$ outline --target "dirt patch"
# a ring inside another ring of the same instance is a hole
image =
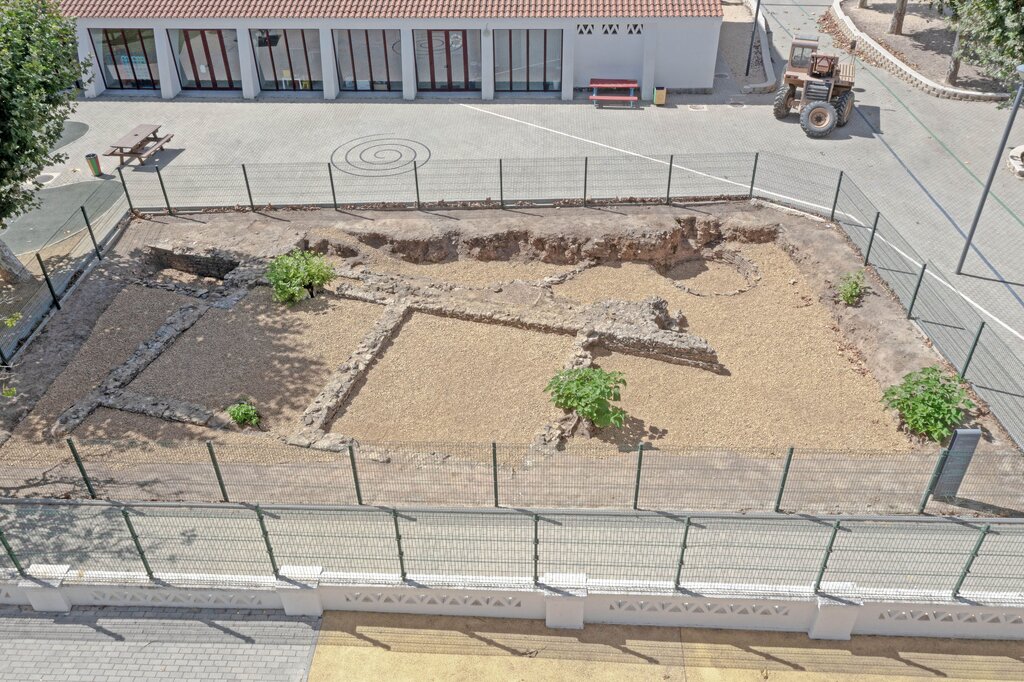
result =
[[[743,2],[737,0],[722,3],[723,17],[719,42],[719,52],[730,69],[733,79],[739,86],[763,83],[766,79],[761,53],[759,36],[755,38],[749,76],[744,75],[746,67],[751,33],[754,25],[752,13]]]
[[[252,400],[264,419],[263,427],[282,438],[288,434],[309,402],[336,367],[343,363],[380,314],[382,308],[372,304],[322,297],[288,309],[273,301],[270,288],[257,288],[231,310],[212,309],[128,386],[129,390],[150,395],[169,397],[200,404],[217,412],[242,399]]]
[[[542,389],[570,356],[572,338],[498,326],[416,314],[404,324],[395,340],[368,374],[365,383],[334,424],[331,431],[373,441],[530,442],[543,422],[558,415]]]
[[[376,271],[420,277],[429,277],[435,280],[476,287],[487,287],[498,283],[516,280],[537,281],[566,272],[569,267],[533,261],[529,262],[509,261],[480,261],[466,258],[440,263],[429,263],[417,264],[393,258],[376,257],[367,260],[367,267]]]
[[[889,34],[888,29],[895,6],[893,2],[870,2],[868,7],[858,8],[858,0],[844,0],[841,7],[858,28],[884,47],[894,56],[922,75],[940,84],[945,84],[955,34],[948,29],[940,13],[926,2],[908,2],[902,35]],[[984,92],[1002,93],[1005,89],[998,81],[984,74],[981,68],[963,61],[959,70],[959,77],[953,87]]]

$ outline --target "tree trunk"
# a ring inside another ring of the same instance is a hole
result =
[[[946,73],[945,82],[950,85],[955,86],[957,83],[959,70],[961,61],[957,54],[959,49],[960,37],[960,30],[955,33],[951,54]]]
[[[902,35],[903,25],[907,9],[908,0],[897,0],[896,6],[889,26],[888,33],[898,35]]]
[[[857,5],[859,9],[867,8],[868,6],[868,0],[859,0]]]
[[[0,240],[0,279],[10,284],[16,284],[32,280],[33,276],[18,259],[4,241]]]

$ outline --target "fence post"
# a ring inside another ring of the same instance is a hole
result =
[[[589,162],[588,157],[584,157],[584,164],[583,187],[583,206],[586,207],[587,201],[588,168]]]
[[[755,152],[752,173],[750,182],[748,198],[752,199],[754,195],[755,182],[757,170],[759,159],[759,152]]]
[[[35,255],[46,284],[51,294],[55,307],[59,310],[61,310],[60,300],[54,288],[46,267],[38,251]]]
[[[644,449],[643,443],[640,443],[638,447],[637,458],[637,464],[633,502],[633,509],[637,510],[638,506],[640,491],[642,468]]]
[[[986,524],[981,530],[974,546],[968,558],[952,591],[952,599],[957,599],[961,588],[966,580],[974,562],[979,554],[982,545],[990,531],[990,525]]]
[[[774,507],[774,512],[779,513],[780,511],[785,487],[788,477],[794,453],[794,446],[789,447],[785,460]]]
[[[684,557],[688,542],[688,536],[691,524],[691,519],[688,515],[685,520],[685,524],[684,531],[674,585],[676,590],[680,589],[681,579],[681,575],[684,563]]]
[[[150,580],[154,580],[154,575],[150,565],[147,559],[139,538],[130,519],[129,515],[126,509],[122,507],[120,510],[132,540],[139,555],[147,575]]]
[[[533,516],[533,544],[534,548],[533,557],[533,582],[535,586],[539,584],[539,515],[535,513]]]
[[[503,185],[503,160],[499,157],[499,196],[500,208],[504,209],[505,207]]]
[[[255,207],[245,164],[243,163],[241,166],[242,171],[251,210],[255,213]]]
[[[840,526],[840,521],[836,520],[833,526],[827,546],[825,550],[815,582],[813,591],[816,595],[820,590],[821,583],[824,575],[827,568],[828,562],[834,546]]]
[[[163,196],[165,200],[165,205],[170,216],[173,212],[169,200],[168,194],[161,174],[159,164],[154,166],[156,172]]]
[[[836,210],[840,194],[842,179],[843,181],[844,172],[840,171],[834,198],[831,209],[829,221],[834,221],[835,217]]]
[[[356,462],[354,445],[349,443],[348,450],[351,469],[354,485],[357,500],[357,504],[361,506],[364,504],[359,480]]]
[[[134,213],[134,208],[130,196],[120,165],[117,170],[130,211],[130,212]]]
[[[880,217],[880,212],[876,210],[876,215],[874,221],[868,244],[865,251],[864,261],[863,262],[866,267],[869,263],[870,255],[875,238]]]
[[[971,346],[966,358],[962,369],[958,375],[959,379],[963,380],[967,372],[972,359],[978,345],[986,324],[984,320],[982,320],[979,325]]]
[[[499,507],[499,489],[498,476],[497,453],[496,442],[492,442],[491,454],[492,458],[492,471],[493,493],[493,499],[494,507]]]
[[[416,207],[418,211],[421,207],[420,191],[418,179],[418,165],[414,159],[413,162],[413,170],[415,187],[416,195]]]
[[[229,502],[229,499],[225,484],[219,464],[215,454],[213,445],[211,441],[207,441],[206,444],[208,451],[222,496],[223,502]]]
[[[328,167],[330,187],[331,187],[332,199],[334,210],[338,210],[338,204],[336,195],[336,191],[334,182],[333,175],[332,163],[328,162],[327,167]]]
[[[405,565],[404,556],[399,525],[397,510],[392,508],[391,512],[394,528],[401,578],[402,582],[406,581],[407,575]]]
[[[923,514],[926,506],[947,460],[949,453],[948,449],[942,449],[937,460],[926,489],[923,494],[917,510],[917,514]]]
[[[88,491],[92,499],[98,499],[91,481],[87,474],[82,460],[72,438],[68,437],[66,442],[71,452]]]
[[[0,369],[11,369],[9,360],[3,350],[2,345],[2,341],[0,341]]]
[[[99,260],[102,260],[102,254],[100,250],[92,228],[91,223],[88,217],[85,207],[81,206],[80,208],[90,237]]]
[[[668,174],[667,186],[666,193],[666,197],[665,201],[666,205],[671,205],[671,197],[672,177],[674,162],[674,155],[670,155],[669,161]]]
[[[0,541],[9,559],[21,577],[26,577],[26,573],[23,567],[8,541],[2,529],[0,529]]]
[[[275,578],[280,578],[279,568],[275,557],[261,507],[256,504],[255,510],[262,535]]]
[[[923,263],[908,308],[907,319],[912,319],[912,312],[920,289],[924,278],[927,267],[927,263]]]

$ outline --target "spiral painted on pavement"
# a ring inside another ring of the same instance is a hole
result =
[[[412,172],[414,162],[420,167],[428,161],[431,154],[430,149],[421,143],[409,139],[397,138],[384,134],[361,137],[351,140],[340,146],[332,153],[331,161],[335,168],[344,173],[366,177],[380,177],[397,175]]]

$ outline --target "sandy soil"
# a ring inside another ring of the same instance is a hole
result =
[[[138,286],[129,286],[119,293],[97,322],[91,334],[67,368],[60,374],[34,408],[13,432],[15,439],[40,441],[62,412],[87,393],[106,376],[109,371],[125,361],[139,344],[151,336],[174,310],[187,301],[186,297],[166,291]]]
[[[264,420],[263,427],[278,436],[287,436],[298,428],[301,415],[335,369],[346,361],[359,342],[380,315],[381,307],[371,304],[321,297],[289,308],[273,301],[270,288],[261,287],[254,290],[232,310],[212,309],[127,387],[136,392],[194,402],[218,411],[242,399],[253,400]]]
[[[477,287],[485,287],[492,284],[514,280],[535,281],[563,272],[572,268],[540,262],[492,261],[488,262],[466,259],[434,264],[416,264],[382,255],[375,257],[366,264],[368,269],[378,272],[427,277],[443,281]]]
[[[628,383],[621,404],[632,417],[631,432],[642,432],[663,443],[750,446],[780,444],[780,439],[809,446],[904,450],[912,447],[892,417],[883,409],[879,384],[841,351],[842,342],[830,317],[787,254],[774,244],[744,246],[740,252],[761,266],[762,278],[756,288],[736,296],[698,297],[681,291],[650,267],[637,264],[593,268],[555,289],[556,294],[586,303],[613,297],[634,300],[654,295],[666,298],[672,310],[682,310],[689,324],[689,331],[708,340],[729,372],[727,376],[620,354],[605,355],[596,359],[601,367],[625,372]],[[716,268],[683,281],[695,290],[714,289],[721,277]]]
[[[903,26],[903,36],[887,33],[895,2],[869,2],[869,7],[860,9],[857,0],[845,0],[842,5],[844,11],[859,29],[888,49],[893,55],[926,77],[939,83],[944,83],[952,49],[954,33],[948,30],[939,13],[926,2],[916,1],[909,2]],[[990,92],[1000,92],[1005,89],[995,80],[987,76],[976,66],[963,62],[960,67],[958,80],[955,87]]]
[[[1018,643],[958,640],[951,649],[949,640],[889,637],[856,637],[846,642],[811,640],[804,634],[600,625],[588,625],[582,630],[551,630],[540,621],[334,612],[326,612],[309,674],[310,682],[342,680],[580,680],[686,680],[690,682],[734,681],[853,682],[862,680],[904,682],[925,679],[964,680],[1016,680],[1024,677],[1024,666],[1016,654]]]
[[[569,358],[572,338],[504,327],[415,314],[402,327],[396,339],[368,374],[366,383],[332,426],[332,431],[368,440],[385,441],[434,441],[479,442],[486,441],[529,442],[546,422],[559,414],[542,389]]]

